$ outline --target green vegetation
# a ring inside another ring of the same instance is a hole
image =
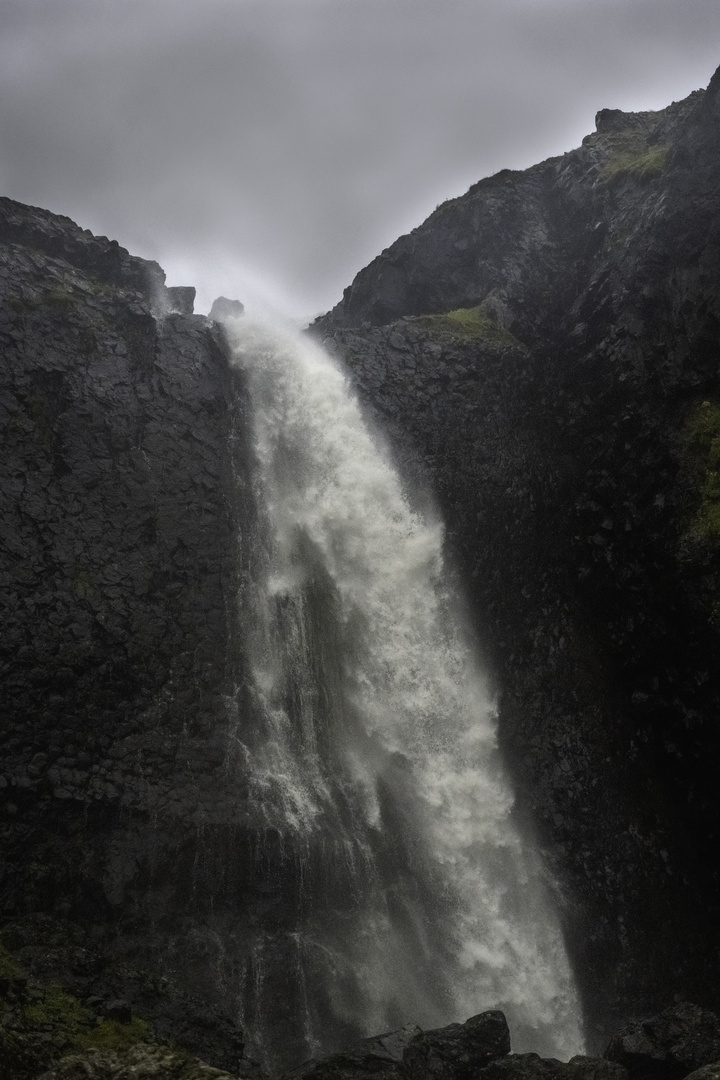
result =
[[[25,1024],[31,1028],[48,1028],[60,1034],[74,1046],[79,1044],[80,1035],[92,1022],[92,1014],[77,999],[66,993],[56,984],[51,984],[45,988],[42,998],[25,1007],[23,1017]]]
[[[148,1023],[134,1016],[128,1023],[106,1018],[98,1019],[94,1013],[77,999],[55,983],[43,987],[43,997],[25,1006],[23,1013],[24,1026],[31,1031],[44,1031],[50,1034],[53,1042],[62,1047],[62,1054],[90,1048],[109,1049],[121,1049],[149,1039]]]
[[[649,180],[661,175],[665,168],[668,152],[667,147],[658,145],[648,145],[645,135],[639,132],[630,132],[608,137],[611,152],[601,171],[600,178],[607,182],[612,182],[627,175],[642,180]]]
[[[57,285],[50,289],[47,294],[47,298],[48,302],[54,305],[61,306],[67,305],[73,302],[74,298],[72,291],[63,285]]]
[[[80,1045],[84,1048],[113,1049],[122,1049],[140,1042],[146,1042],[150,1037],[149,1026],[147,1022],[137,1017],[132,1017],[129,1023],[124,1024],[115,1020],[103,1019],[96,1026],[80,1036],[81,1040]]]
[[[28,977],[11,952],[24,946],[27,940],[22,927],[8,925],[0,933],[0,1010],[2,1017],[0,1024],[0,1076],[9,1080],[32,1080],[63,1058],[90,1050],[122,1051],[152,1038],[148,1022],[132,1016],[127,1023],[102,1015],[56,983],[43,983]],[[30,941],[37,941],[43,934],[38,934]],[[36,932],[44,928],[35,924]]]
[[[520,343],[510,333],[498,325],[483,307],[483,305],[470,308],[460,308],[448,312],[417,317],[417,324],[432,331],[443,331],[468,340],[480,338],[488,339],[497,344],[513,345],[517,347]]]
[[[689,417],[687,425],[690,451],[696,458],[700,480],[699,487],[700,504],[689,528],[689,533],[697,540],[715,546],[720,542],[720,404],[703,401]]]

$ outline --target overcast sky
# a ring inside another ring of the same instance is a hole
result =
[[[218,293],[269,302],[291,315],[311,317],[333,305],[358,270],[400,234],[419,224],[438,203],[503,167],[521,168],[580,144],[599,108],[658,109],[707,84],[720,59],[720,0],[0,0],[0,194],[69,215],[82,226],[117,239],[134,253],[159,260],[172,284],[195,284],[201,312]]]

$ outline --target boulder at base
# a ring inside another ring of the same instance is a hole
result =
[[[605,1057],[626,1066],[632,1080],[680,1080],[696,1070],[720,1061],[720,1020],[714,1013],[689,1003],[682,1003],[665,1010],[653,1018],[629,1025],[612,1040],[605,1053]]]
[[[376,1080],[381,1077],[387,1080],[404,1080],[405,1075],[401,1066],[404,1052],[410,1041],[422,1034],[421,1029],[413,1024],[391,1032],[358,1041],[340,1052],[318,1061],[310,1060],[287,1076],[304,1080]]]
[[[411,1040],[403,1055],[404,1076],[426,1080],[474,1080],[479,1070],[495,1059],[508,1054],[510,1050],[510,1034],[504,1014],[499,1011],[488,1011],[472,1017],[463,1024],[453,1024],[443,1028],[420,1033]]]

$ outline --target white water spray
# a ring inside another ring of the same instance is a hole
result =
[[[252,402],[261,542],[244,601],[256,708],[263,722],[247,746],[252,811],[259,826],[274,830],[297,867],[296,923],[286,934],[284,957],[290,949],[306,1051],[329,1050],[352,1034],[372,1034],[407,1022],[437,1027],[490,1008],[502,1008],[508,1016],[515,1050],[531,1050],[564,1058],[582,1050],[578,1006],[561,933],[535,853],[523,842],[512,820],[512,795],[497,754],[495,711],[456,614],[443,571],[441,527],[412,512],[393,468],[374,443],[342,374],[316,345],[294,333],[239,319],[228,326],[237,364],[245,371]],[[273,1004],[269,990],[254,1017],[256,1048],[270,1056]],[[271,933],[256,942],[253,964],[257,1003],[274,946]]]

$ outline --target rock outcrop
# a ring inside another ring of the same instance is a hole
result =
[[[224,297],[219,297],[214,300],[209,313],[209,319],[220,321],[230,318],[235,318],[243,314],[244,310],[244,306],[238,299],[231,299]]]

